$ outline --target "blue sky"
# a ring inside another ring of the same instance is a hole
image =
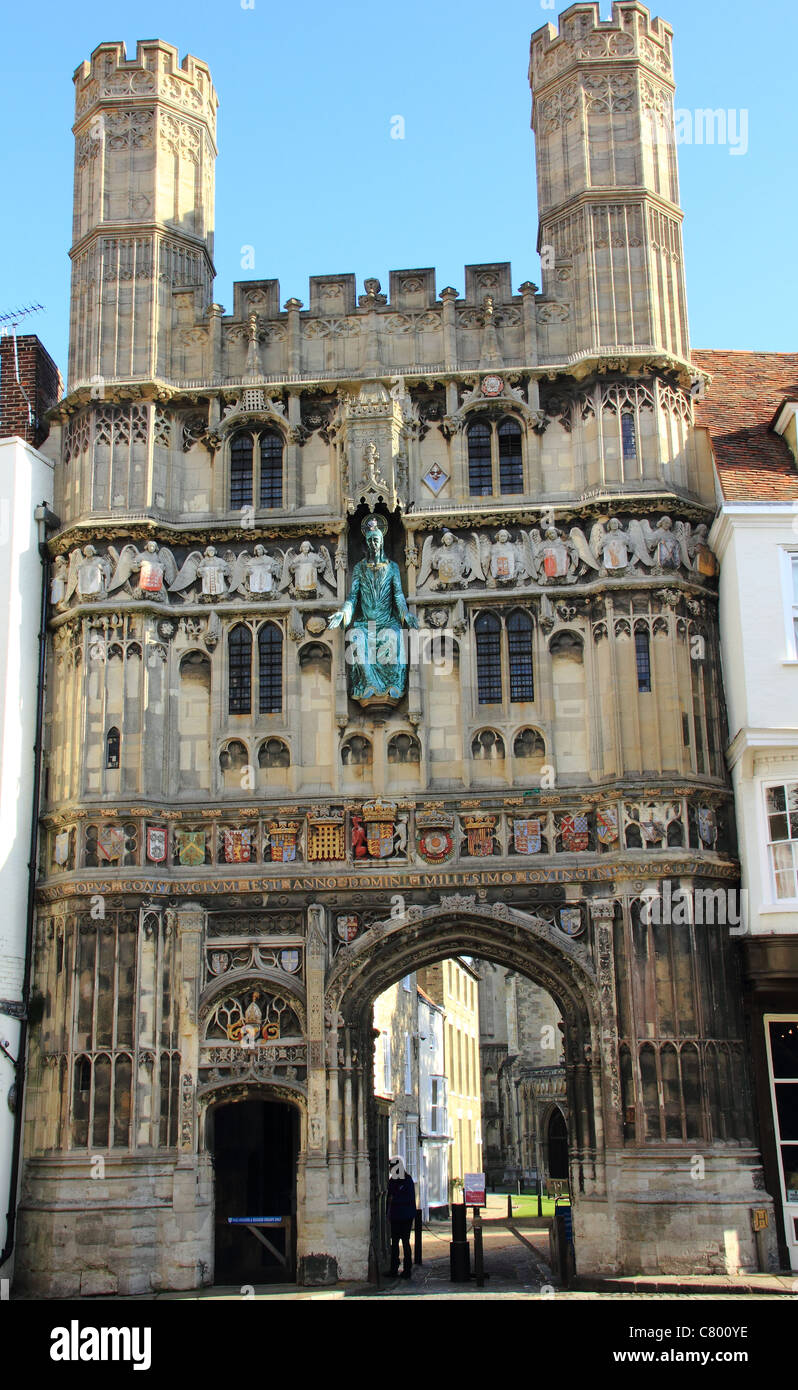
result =
[[[307,276],[348,271],[387,283],[390,268],[436,266],[438,290],[451,283],[462,292],[465,262],[511,260],[514,289],[527,278],[540,283],[533,153],[527,71],[530,33],[557,13],[539,0],[506,0],[493,6],[468,0],[276,5],[267,0],[160,0],[159,4],[87,0],[78,7],[42,0],[6,10],[0,93],[4,138],[4,215],[0,221],[1,311],[36,299],[47,307],[24,326],[38,333],[63,370],[66,364],[72,181],[73,70],[102,41],[124,39],[132,57],[137,38],[160,37],[209,62],[220,100],[216,200],[216,299],[231,310],[234,279],[279,277],[282,301],[294,294],[307,303]],[[792,351],[796,348],[795,158],[798,9],[793,0],[667,0],[651,9],[674,25],[678,108],[747,111],[748,151],[734,156],[730,146],[682,143],[679,151],[691,333],[693,346]],[[241,246],[255,247],[255,269],[241,269]],[[404,116],[405,139],[391,139],[391,117]]]

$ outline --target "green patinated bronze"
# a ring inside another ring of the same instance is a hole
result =
[[[398,702],[405,692],[407,681],[407,662],[402,626],[418,628],[418,620],[409,610],[402,588],[398,565],[384,557],[384,534],[387,527],[382,517],[370,516],[362,525],[369,556],[355,565],[349,594],[342,608],[330,617],[327,627],[334,628],[343,624],[347,630],[347,663],[349,667],[349,689],[353,698],[363,705]]]

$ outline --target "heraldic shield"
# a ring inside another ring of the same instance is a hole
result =
[[[542,840],[541,829],[541,821],[537,819],[514,820],[513,827],[513,836],[515,851],[520,854],[535,854],[540,852]]]
[[[178,830],[176,836],[179,863],[182,865],[195,867],[205,862],[205,830],[192,831]]]
[[[372,858],[387,858],[393,853],[394,843],[394,831],[396,812],[396,804],[378,801],[366,802],[362,807],[368,852]]]

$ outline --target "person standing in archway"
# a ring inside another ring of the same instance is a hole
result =
[[[387,1196],[387,1212],[391,1234],[391,1251],[389,1277],[397,1277],[399,1270],[399,1246],[401,1241],[403,1249],[404,1265],[402,1277],[409,1280],[412,1275],[412,1260],[410,1244],[410,1231],[416,1215],[416,1199],[413,1178],[406,1172],[403,1160],[399,1155],[389,1161],[389,1178]]]

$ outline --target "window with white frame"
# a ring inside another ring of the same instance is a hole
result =
[[[383,1031],[382,1036],[383,1058],[383,1078],[384,1092],[387,1093],[391,1091],[392,1076],[391,1073],[391,1042],[389,1032]]]
[[[776,900],[798,899],[798,780],[769,785],[765,790],[767,822],[768,851]]]
[[[781,558],[785,629],[785,649],[787,660],[798,660],[798,550],[794,551],[781,549]]]
[[[446,1107],[446,1081],[444,1077],[431,1077],[431,1096],[430,1131],[432,1135],[446,1134],[448,1130]]]
[[[412,1040],[410,1036],[406,1036],[405,1041],[405,1074],[404,1089],[406,1094],[412,1094],[413,1089],[412,1080]]]

